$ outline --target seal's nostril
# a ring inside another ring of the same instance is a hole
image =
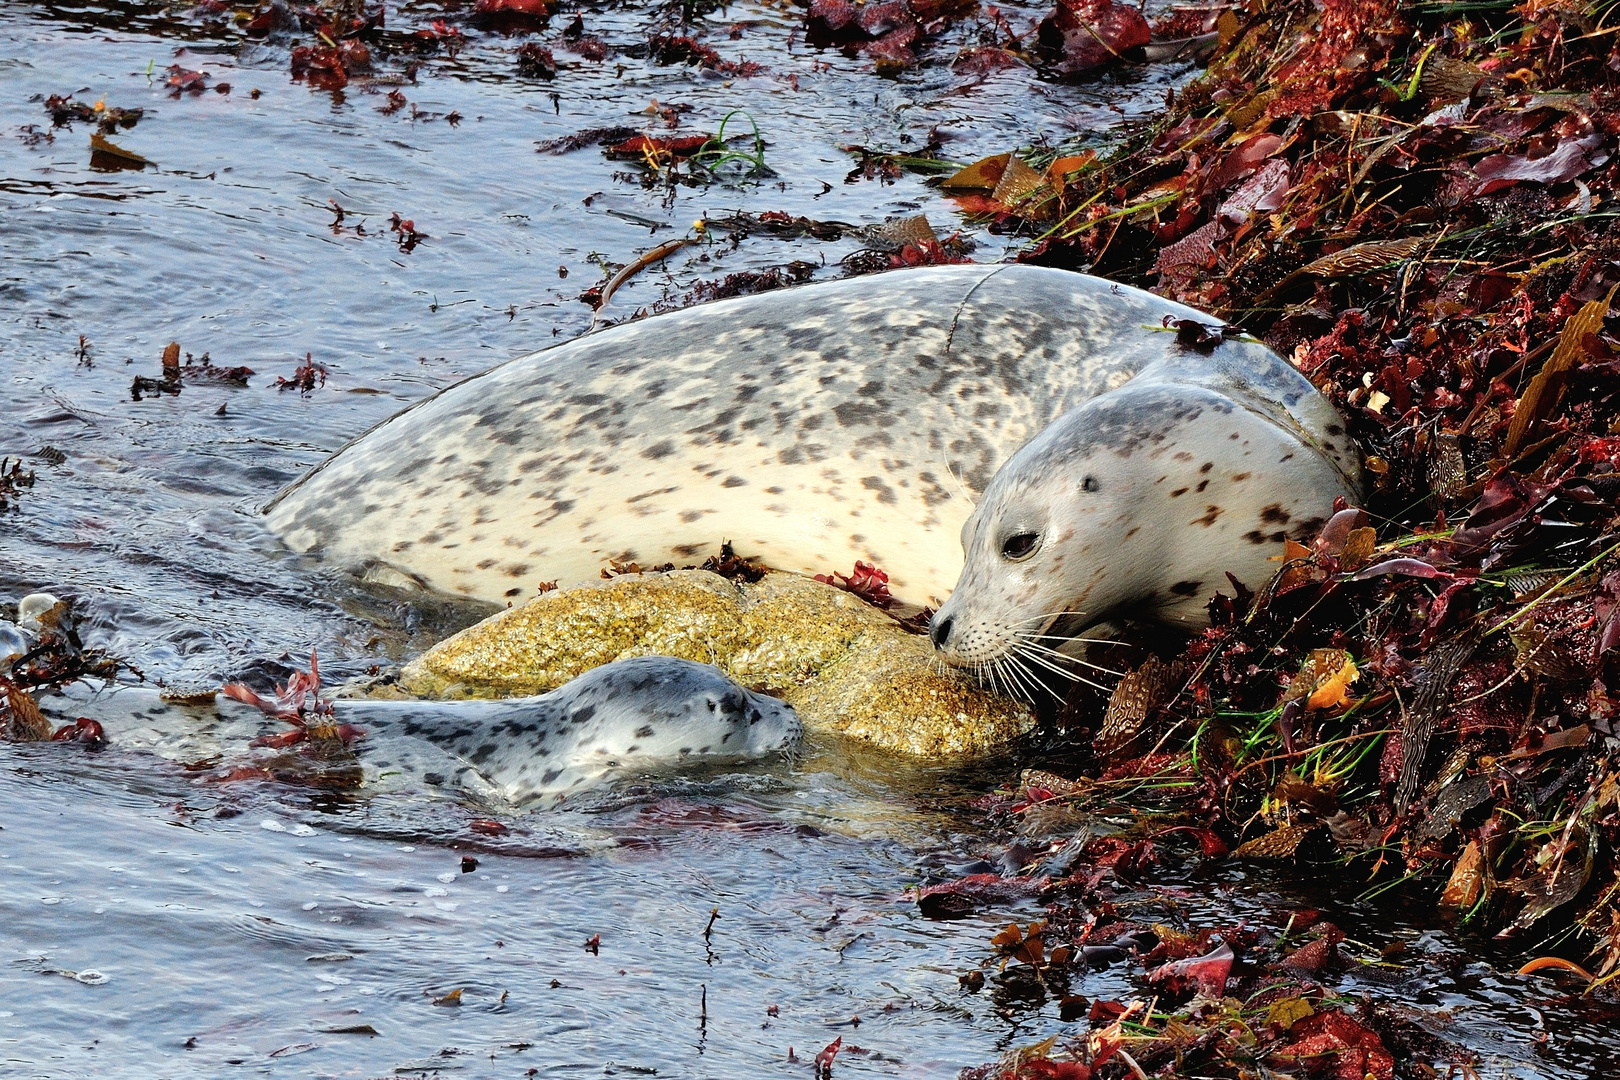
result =
[[[953,621],[950,617],[933,623],[930,629],[930,636],[935,649],[943,648],[949,638],[952,628]]]

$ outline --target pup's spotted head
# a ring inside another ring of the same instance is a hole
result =
[[[797,748],[804,730],[794,711],[782,701],[744,689],[712,665],[661,656],[647,656],[623,660],[597,668],[554,692],[569,717],[590,710],[590,727],[579,732],[580,744],[594,754],[625,762],[634,759],[684,759],[698,757],[750,757]]]

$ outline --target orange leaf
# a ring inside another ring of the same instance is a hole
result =
[[[1083,168],[1095,160],[1096,155],[1094,151],[1088,151],[1079,155],[1061,157],[1054,160],[1047,170],[1048,177],[1053,184],[1060,185],[1066,176]]]
[[[1358,671],[1353,661],[1347,657],[1342,667],[1312,692],[1307,701],[1307,708],[1320,709],[1336,707],[1345,704],[1348,699],[1348,687],[1358,676]]]
[[[941,189],[947,192],[992,192],[1001,179],[1012,157],[1009,152],[983,158],[965,167],[942,181]]]

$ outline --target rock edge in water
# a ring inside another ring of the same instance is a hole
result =
[[[784,698],[810,729],[860,739],[884,749],[925,757],[971,754],[991,749],[1033,729],[1036,717],[1028,705],[990,692],[935,664],[927,639],[904,631],[894,620],[841,590],[789,573],[771,573],[756,584],[739,584],[705,570],[632,575],[543,594],[516,608],[501,612],[435,645],[403,670],[400,685],[414,695],[439,698],[500,697],[544,693],[595,667],[626,657],[660,654],[715,664],[740,683]]]

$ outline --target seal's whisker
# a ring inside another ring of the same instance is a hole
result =
[[[1102,639],[1079,636],[1073,636],[1047,633],[1040,635],[1050,640],[1068,643],[1074,643],[1104,645],[1120,645],[1125,644],[1117,639]]]
[[[1083,683],[1105,693],[1112,694],[1113,688],[1088,679],[1076,673],[1060,669],[1055,666],[1047,664],[1039,657],[1026,654],[1022,659],[1042,664],[1053,671],[1064,676],[1065,678]]]
[[[986,669],[990,682],[990,688],[992,692],[1006,696],[1013,696],[1005,673],[999,660],[986,664]]]
[[[1008,663],[1009,657],[1005,654],[993,661],[993,666],[1000,676],[1002,686],[1001,693],[1005,696],[1017,699],[1029,700],[1023,681],[1023,676],[1012,664]]]
[[[1057,610],[1029,616],[1022,620],[1030,622],[1045,619],[1054,619],[1067,616],[1088,617],[1090,613],[1077,610]]]
[[[989,663],[988,668],[990,676],[992,690],[1004,696],[1014,696],[1006,673],[999,661]]]
[[[967,502],[970,507],[977,508],[977,501],[973,498],[962,479],[956,472],[950,461],[948,447],[942,447],[941,465],[943,464],[947,473],[957,485],[961,497]]]
[[[1018,648],[1042,655],[1050,659],[1074,664],[1107,675],[1122,678],[1126,673],[1107,668],[1090,661],[1053,648],[1032,637],[1021,637],[1015,639]]]
[[[1061,704],[1064,698],[1037,676],[1038,675],[1027,667],[1022,659],[1014,653],[1007,653],[1006,659],[1016,671],[1021,671],[1031,684],[1053,697],[1053,699]]]
[[[1007,662],[1007,658],[1005,654],[988,663],[991,669],[998,675],[1002,686],[997,691],[1009,697],[1024,697],[1021,684],[1014,681],[1016,673]]]
[[[1021,659],[1040,666],[1045,669],[1054,673],[1070,679],[1078,677],[1074,671],[1064,668],[1038,653],[1029,651],[1026,645],[1020,644],[1014,644],[1013,651],[1020,655]],[[1096,669],[1104,674],[1115,674],[1102,669]]]

